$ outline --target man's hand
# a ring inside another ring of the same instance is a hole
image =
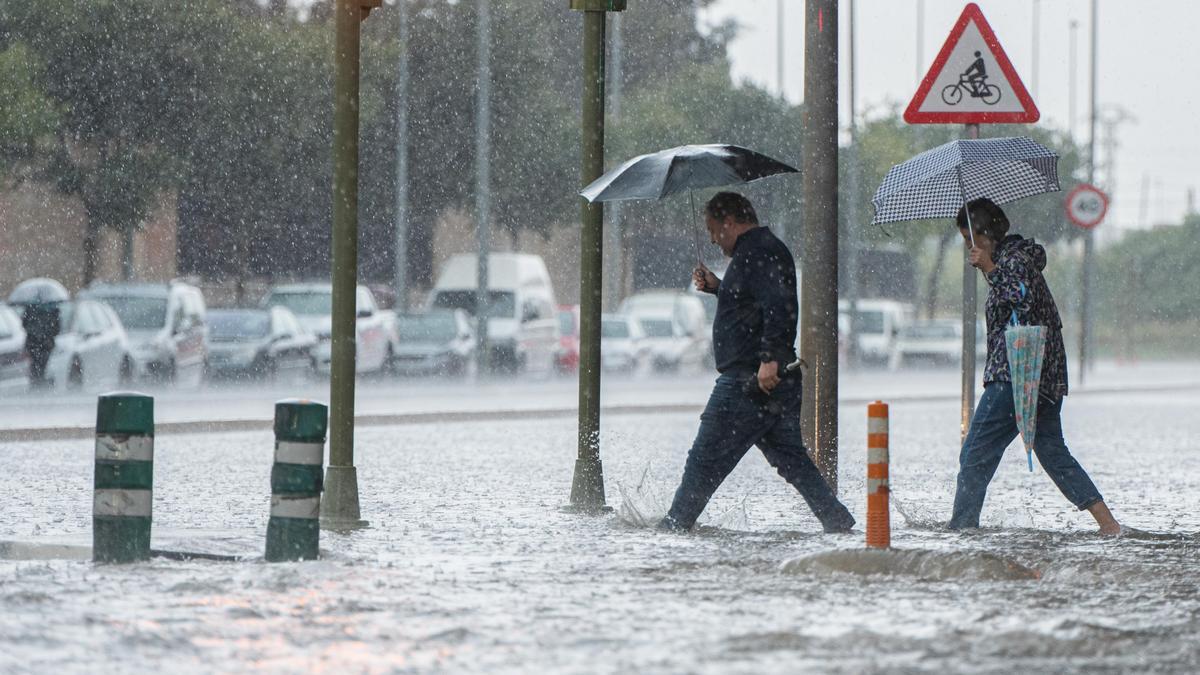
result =
[[[715,293],[719,286],[719,279],[701,263],[693,270],[692,279],[696,290],[709,293]]]
[[[757,375],[759,388],[765,393],[769,394],[780,383],[780,378],[778,375],[779,364],[775,361],[761,363]]]
[[[986,274],[989,274],[996,268],[991,256],[991,252],[976,246],[971,248],[969,255],[969,261],[971,265],[982,271]]]

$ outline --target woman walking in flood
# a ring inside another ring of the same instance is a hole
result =
[[[1066,360],[1061,318],[1042,272],[1046,265],[1046,250],[1031,239],[1008,233],[1009,223],[1001,208],[986,198],[971,201],[957,215],[957,224],[967,245],[971,246],[970,225],[975,234],[969,262],[981,271],[990,287],[985,306],[987,329],[987,354],[982,395],[960,453],[960,465],[950,529],[977,528],[988,485],[995,472],[1005,449],[1018,436],[1012,387],[1005,341],[1005,328],[1014,312],[1020,324],[1046,326],[1047,334],[1037,409],[1037,426],[1034,450],[1041,465],[1067,499],[1080,510],[1088,510],[1098,523],[1102,535],[1117,535],[1122,530],[1087,473],[1070,453],[1062,436],[1061,411],[1064,396],[1068,393]]]

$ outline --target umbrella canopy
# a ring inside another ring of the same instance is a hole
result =
[[[720,144],[686,145],[636,157],[607,172],[582,190],[580,194],[590,202],[598,202],[658,199],[683,191],[745,183],[783,173],[798,173],[796,169],[777,160],[740,146]]]
[[[27,304],[61,302],[69,300],[69,294],[61,283],[51,278],[33,278],[24,281],[17,285],[8,297],[8,302],[12,304],[29,305]]]
[[[1033,471],[1032,456],[1037,425],[1037,409],[1042,367],[1046,341],[1046,326],[1020,326],[1014,310],[1010,324],[1005,331],[1006,349],[1013,393],[1016,423],[1026,449],[1029,469]],[[1022,283],[1022,295],[1026,291]]]
[[[1026,197],[1060,190],[1057,172],[1057,155],[1044,146],[1026,137],[957,140],[929,150],[893,167],[888,173],[872,199],[876,212],[872,222],[878,224],[897,221],[955,217],[962,206],[972,200],[985,197],[999,205]]]

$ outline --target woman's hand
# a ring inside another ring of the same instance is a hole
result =
[[[696,290],[709,293],[716,293],[719,286],[719,279],[701,263],[693,270],[692,279]]]
[[[995,265],[992,259],[991,251],[987,249],[982,248],[977,245],[971,248],[969,255],[969,261],[972,266],[980,270],[985,274],[989,274],[995,269]]]

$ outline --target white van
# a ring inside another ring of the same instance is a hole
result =
[[[857,300],[857,315],[851,318],[851,324],[859,355],[864,361],[885,364],[889,362],[894,351],[902,328],[912,321],[913,310],[911,305],[892,300],[876,299]],[[849,315],[849,302],[845,300],[838,300],[839,315]]]
[[[560,337],[556,302],[550,277],[543,259],[538,255],[519,253],[491,253],[488,262],[488,285],[489,297],[487,349],[491,368],[515,372],[528,371],[550,374],[555,370]],[[475,317],[478,273],[477,258],[475,254],[460,254],[452,257],[443,264],[426,304],[426,309],[463,310]]]
[[[208,330],[206,320],[206,306],[201,290],[195,286],[178,281],[158,284],[142,283],[97,283],[80,292],[79,298],[97,300],[108,304],[120,318],[131,345],[134,373],[137,379],[198,386],[202,380],[207,356]]]

